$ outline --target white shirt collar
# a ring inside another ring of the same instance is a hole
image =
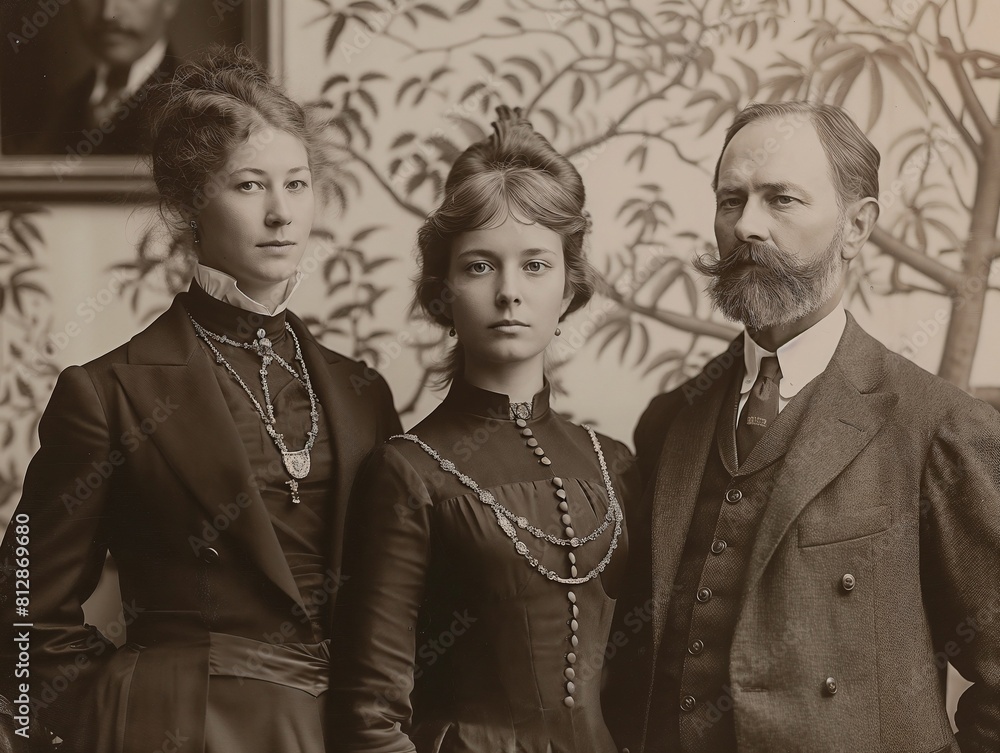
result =
[[[131,65],[125,86],[120,97],[124,99],[134,94],[154,73],[165,58],[167,47],[167,39],[158,39],[152,47]],[[96,80],[90,99],[90,104],[97,104],[103,99],[107,90],[107,79],[109,68],[107,63],[99,61],[96,67]]]
[[[759,345],[744,330],[744,350],[745,374],[741,387],[741,394],[748,393],[756,380],[761,360],[765,357],[777,355],[781,372],[779,387],[780,398],[790,400],[796,395],[811,381],[823,372],[829,364],[846,327],[846,313],[841,301],[827,316],[777,349],[777,353],[767,351]]]
[[[282,299],[272,312],[266,306],[251,298],[239,289],[236,279],[226,273],[199,263],[196,266],[194,279],[203,290],[216,299],[250,312],[270,316],[277,315],[287,309],[289,300],[301,282],[302,274],[298,272],[288,280],[285,292]]]

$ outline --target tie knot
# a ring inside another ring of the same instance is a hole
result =
[[[778,359],[775,355],[762,358],[758,372],[760,377],[776,381],[780,379],[780,369]]]

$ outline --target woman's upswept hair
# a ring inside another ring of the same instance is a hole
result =
[[[520,222],[537,224],[561,235],[566,277],[566,293],[573,295],[564,316],[586,305],[594,293],[596,275],[584,252],[584,238],[590,227],[590,218],[585,209],[585,190],[579,173],[569,160],[554,149],[544,137],[533,130],[519,108],[499,106],[492,136],[470,146],[457,159],[448,174],[440,207],[428,216],[418,232],[419,271],[416,281],[415,302],[432,321],[444,327],[450,327],[450,293],[447,286],[452,241],[462,233],[500,226],[510,215]],[[455,377],[463,367],[462,347],[456,346],[442,369],[445,383]]]
[[[225,163],[234,149],[246,143],[257,129],[269,127],[286,132],[300,139],[306,148],[315,183],[325,165],[318,128],[308,121],[303,108],[288,97],[281,87],[272,82],[268,73],[242,46],[234,49],[216,45],[180,65],[170,80],[151,88],[145,123],[151,139],[151,157],[153,177],[161,199],[161,211],[168,210],[175,219],[186,219],[198,214],[212,197],[210,179]]]

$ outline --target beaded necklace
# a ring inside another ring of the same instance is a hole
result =
[[[318,418],[317,401],[301,350],[299,339],[286,321],[285,328],[292,338],[295,350],[295,358],[301,369],[301,375],[273,349],[271,342],[262,328],[257,331],[257,338],[250,343],[243,343],[207,330],[189,315],[197,334],[203,340],[215,356],[216,360],[244,390],[263,422],[265,429],[280,452],[285,469],[292,478],[285,483],[290,487],[293,504],[299,504],[301,500],[298,494],[299,481],[307,477],[311,469],[310,451],[314,445],[318,432]],[[267,379],[269,363],[276,361],[296,379],[306,390],[310,403],[311,426],[308,432],[304,449],[296,451],[288,451],[282,434],[275,429],[275,417]],[[248,386],[214,344],[213,341],[254,351],[261,357],[260,379],[265,402],[263,408]]]
[[[615,493],[600,442],[590,426],[585,425],[600,466],[609,502],[605,520],[587,536],[578,537],[572,525],[564,482],[560,477],[554,475],[551,479],[566,539],[555,537],[530,524],[525,517],[516,515],[499,502],[491,492],[480,487],[476,481],[460,471],[452,461],[441,456],[435,449],[413,434],[396,435],[389,439],[404,439],[417,445],[439,464],[441,469],[457,477],[462,484],[474,492],[482,503],[491,508],[499,526],[514,544],[515,550],[541,575],[554,582],[570,586],[583,584],[597,577],[607,567],[618,544],[622,529],[623,514]],[[580,610],[575,592],[569,589],[566,594],[570,616],[569,649],[565,656],[566,664],[564,671],[566,696],[563,701],[567,708],[575,706],[576,650],[579,644],[579,620]],[[518,536],[518,529],[526,531],[536,538],[560,546],[568,547],[569,577],[564,577],[542,565]],[[576,556],[573,550],[597,539],[612,522],[614,527],[608,550],[595,567],[583,576],[579,576]],[[530,403],[525,416],[525,404],[511,403],[510,413],[526,444],[541,465],[551,467],[551,461],[534,437],[526,419],[530,417]]]

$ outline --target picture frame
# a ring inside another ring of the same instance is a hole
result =
[[[159,64],[148,63],[148,68],[130,74],[129,87],[136,87],[131,95],[118,99],[107,117],[97,123],[93,115],[100,59],[93,49],[108,50],[121,38],[123,46],[133,42],[144,19],[109,21],[84,17],[89,4],[99,16],[102,3],[85,0],[11,0],[0,5],[0,107],[0,199],[41,201],[62,200],[145,202],[156,199],[149,163],[135,144],[140,138],[143,87],[169,76],[178,63],[213,43],[244,44],[277,78],[281,79],[282,0],[161,0],[160,9],[167,9],[165,51]],[[155,65],[144,81],[133,81]]]

